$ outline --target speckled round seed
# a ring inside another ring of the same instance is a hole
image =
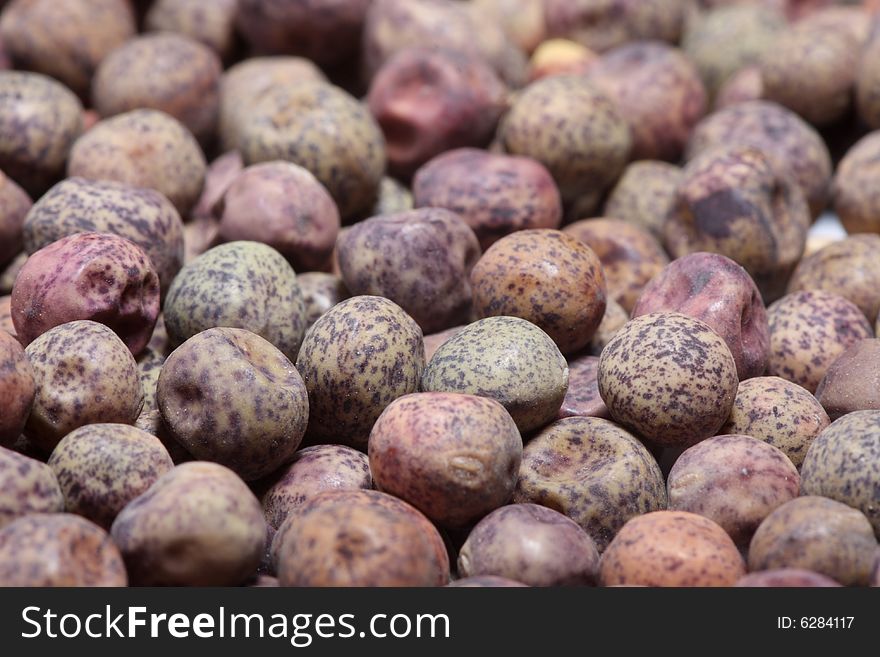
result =
[[[281,254],[268,245],[250,241],[236,241],[212,248],[184,267],[175,279],[165,298],[163,307],[165,322],[172,345],[177,346],[200,332],[213,327],[225,327],[247,329],[266,339],[292,360],[296,358],[305,330],[305,307],[294,270]]]
[[[850,413],[834,422],[819,434],[810,446],[801,469],[801,494],[823,496],[843,503],[864,513],[873,526],[876,535],[880,537],[880,411],[867,410]]]
[[[177,119],[199,140],[206,141],[213,138],[217,126],[219,95],[219,84],[222,68],[219,58],[209,47],[179,33],[166,32],[145,34],[129,40],[106,57],[96,71],[92,86],[92,97],[96,111],[104,117],[120,114],[139,108],[150,108],[162,111]]]
[[[105,531],[86,519],[68,513],[36,513],[19,518],[0,529],[0,586],[9,587],[125,587],[128,582],[125,565],[118,549]]]
[[[506,108],[507,89],[485,58],[458,50],[414,45],[399,51],[386,61],[371,80],[366,104],[384,133],[389,173],[402,180],[409,180],[417,169],[433,158],[450,150],[467,147],[485,147],[491,141],[500,118]]]
[[[645,447],[633,436],[608,420],[584,417],[574,417],[557,421],[543,430],[526,444],[513,501],[520,503],[531,502],[559,510],[577,523],[595,542],[600,552],[604,550],[624,524],[635,516],[666,508],[667,502],[663,476],[657,463]]]
[[[254,100],[273,87],[296,85],[304,81],[326,81],[325,76],[313,62],[302,57],[275,56],[248,58],[229,68],[223,75],[220,86],[219,127],[220,138],[224,150],[236,149],[239,142],[239,129],[244,123]]]
[[[145,492],[157,479],[174,467],[171,458],[158,438],[132,426],[120,424],[91,424],[75,430],[61,440],[51,454],[48,464],[55,474],[64,496],[66,510],[85,517],[108,531],[116,516],[128,502]]]
[[[774,43],[787,26],[786,18],[772,7],[758,6],[754,3],[728,3],[732,6],[720,6],[688,22],[682,41],[682,49],[696,66],[710,94],[714,96],[729,77],[746,66],[757,64],[764,51],[772,49]]]
[[[293,163],[280,161],[259,164],[246,168],[231,182],[222,198],[218,236],[222,241],[251,240],[270,245],[287,258],[297,271],[317,270],[324,266],[333,251],[340,225],[339,213],[331,196],[309,171]]]
[[[798,384],[814,393],[829,366],[848,348],[861,340],[874,337],[871,325],[856,305],[839,295],[817,290],[791,293],[770,306],[768,310],[771,343],[767,374],[780,377]]]
[[[622,585],[639,585],[657,587],[731,587],[745,572],[745,565],[734,543],[719,525],[704,517],[687,512],[662,510],[633,518],[623,527],[603,554],[600,566],[600,581],[603,586]]]
[[[611,218],[598,218],[578,221],[566,226],[563,231],[586,244],[599,257],[605,277],[608,296],[618,302],[627,312],[631,312],[645,285],[669,264],[669,259],[659,242],[647,231],[623,220]]]
[[[439,533],[421,513],[405,502],[379,491],[322,491],[292,511],[276,535],[272,549],[277,556],[278,576],[282,586],[366,586],[372,587],[443,586],[449,581],[449,564],[446,548]]]
[[[65,504],[64,497],[52,469],[44,463],[28,457],[6,448],[0,447],[0,529],[20,517],[36,513],[59,513],[64,511]]]
[[[773,570],[783,568],[797,568],[809,570],[830,577],[845,586],[863,586],[868,584],[878,544],[869,521],[861,512],[837,501],[817,496],[801,496],[779,507],[762,522],[751,541],[748,553],[749,571]]]
[[[68,177],[81,177],[93,180],[110,180],[159,191],[171,201],[182,216],[186,216],[198,200],[203,187],[207,165],[203,154],[194,137],[181,122],[164,112],[152,109],[136,109],[100,121],[73,144],[67,164]]]
[[[310,327],[326,312],[338,303],[350,297],[351,295],[341,278],[333,274],[321,272],[309,272],[297,275],[297,281],[303,297],[305,309],[305,320],[306,330]]]
[[[463,393],[489,397],[501,403],[513,418],[521,433],[525,433],[545,425],[556,417],[568,386],[568,365],[556,345],[544,331],[528,321],[514,317],[491,317],[472,323],[441,345],[425,369],[421,383],[422,391]]]
[[[231,59],[239,45],[234,23],[238,4],[237,0],[211,0],[207,3],[203,0],[158,0],[151,4],[144,20],[145,27],[150,31],[162,31],[182,34],[211,48],[224,60]]]
[[[829,577],[808,570],[793,568],[783,568],[779,569],[762,571],[747,574],[737,581],[733,586],[740,587],[792,588],[841,587],[839,583]]]
[[[569,385],[557,417],[561,419],[568,417],[595,417],[609,419],[609,413],[600,395],[598,385],[598,375],[599,357],[589,355],[578,357],[568,362],[569,368]]]
[[[158,479],[146,492],[133,500],[118,514],[110,533],[123,555],[133,586],[238,586],[255,574],[265,548],[266,525],[259,502],[244,483],[232,471],[216,463],[192,462],[177,466]]]
[[[373,295],[385,297],[395,302],[417,322],[425,333],[432,333],[465,322],[470,315],[472,295],[469,275],[480,257],[480,248],[474,233],[459,215],[442,208],[423,208],[403,213],[374,217],[355,224],[337,240],[337,250],[342,277],[346,287],[355,295]]]
[[[28,437],[44,451],[50,452],[62,437],[79,427],[98,422],[113,422],[132,424],[137,418],[143,405],[143,393],[138,374],[136,362],[129,349],[110,328],[89,320],[78,320],[54,327],[29,344],[25,351],[33,367],[36,386],[36,398],[24,431]]]
[[[600,191],[615,181],[625,165],[630,151],[632,140],[629,127],[612,101],[599,91],[591,82],[580,76],[555,76],[534,82],[518,95],[499,129],[499,137],[508,153],[532,157],[544,165],[554,177],[564,202],[570,203],[587,193]]]
[[[162,368],[157,387],[157,401],[164,420],[175,439],[197,458],[217,462],[230,468],[245,480],[253,480],[269,474],[291,458],[302,440],[309,417],[307,394],[301,377],[287,357],[263,338],[247,330],[232,328],[213,328],[201,332],[189,339],[169,356]]]
[[[526,587],[527,585],[517,581],[490,575],[480,576],[468,577],[455,580],[446,586],[451,588],[466,587],[487,588],[514,587]]]
[[[0,34],[4,48],[11,56],[17,68],[36,71],[57,78],[81,97],[87,97],[94,72],[100,63],[109,53],[136,33],[135,19],[130,2],[123,0],[78,0],[59,3],[53,0],[18,0],[9,4],[0,20]]]
[[[743,380],[762,375],[766,370],[769,354],[770,340],[767,313],[759,290],[744,268],[722,254],[698,252],[678,258],[647,283],[632,312],[633,317],[660,311],[680,312],[704,321],[724,339],[736,362],[739,378]]]
[[[564,354],[574,353],[587,345],[601,322],[606,306],[606,278],[599,258],[588,246],[576,238],[557,230],[537,229],[516,232],[501,239],[486,251],[471,271],[474,310],[479,317],[506,315],[520,317],[533,323],[549,334]]]
[[[14,259],[23,249],[23,240],[22,229],[25,218],[32,205],[31,199],[21,187],[0,171],[0,268],[4,268],[11,263]]]
[[[833,181],[832,192],[834,210],[848,233],[880,233],[880,192],[873,183],[880,177],[880,132],[873,132],[863,138],[850,148],[838,165]]]
[[[158,275],[163,294],[183,264],[184,246],[182,221],[174,206],[161,194],[151,189],[140,188],[112,181],[95,181],[74,177],[58,183],[34,204],[26,218],[23,227],[24,248],[31,254],[66,236],[83,232],[106,232],[128,239],[142,249],[149,257]]]
[[[364,105],[342,90],[327,83],[302,81],[295,85],[270,87],[254,98],[248,112],[238,117],[239,124],[235,130],[238,140],[236,146],[247,164],[276,160],[291,161],[309,170],[327,189],[336,202],[344,221],[369,210],[375,202],[385,167],[384,139],[378,126]]]
[[[366,448],[370,430],[382,411],[397,397],[417,391],[425,365],[422,331],[413,319],[391,300],[373,296],[355,296],[336,305],[318,319],[307,333],[296,362],[309,393],[310,422],[308,429],[308,438],[318,442],[339,442],[361,449]]]
[[[493,576],[516,580],[530,586],[591,586],[595,584],[599,563],[599,554],[593,541],[577,524],[557,511],[534,504],[523,503],[501,507],[484,518],[473,528],[460,551],[458,559],[458,572],[462,577]]]
[[[40,74],[15,71],[0,71],[0,169],[33,197],[39,196],[63,176],[65,163],[72,146],[82,131],[82,105],[75,95],[63,85]]]
[[[302,449],[296,452],[290,464],[284,467],[279,476],[260,498],[268,525],[279,528],[291,511],[318,493],[328,490],[340,490],[373,489],[373,481],[367,455],[350,447],[339,445],[317,445]]]
[[[726,434],[743,434],[762,440],[779,449],[799,468],[813,439],[830,423],[828,416],[815,397],[799,385],[775,376],[753,378],[740,383],[734,405],[729,417],[719,433]]]
[[[772,46],[764,51],[759,63],[763,85],[763,97],[788,107],[814,125],[827,125],[845,117],[852,104],[854,86],[856,81],[859,57],[862,47],[846,30],[831,29],[808,20],[796,24],[778,35]],[[804,93],[805,85],[809,85],[809,93]]]
[[[644,315],[628,322],[615,336],[601,354],[598,375],[600,393],[613,419],[648,439],[667,446],[693,444],[716,433],[728,417],[734,402],[738,384],[735,362],[724,340],[704,322],[679,313],[670,312]]]
[[[800,186],[808,202],[812,216],[817,217],[824,209],[827,203],[832,171],[831,158],[827,147],[822,138],[816,130],[793,112],[775,103],[761,100],[738,104],[711,114],[696,127],[688,146],[688,160],[713,147],[724,145],[745,144],[756,146],[775,159],[777,163],[787,167],[794,179]]]
[[[673,206],[676,189],[683,173],[678,166],[664,162],[652,161],[639,161],[628,165],[609,194],[604,207],[604,215],[629,222],[650,232],[656,238],[661,239],[663,222]]]
[[[370,465],[377,489],[409,502],[436,524],[448,527],[466,527],[509,501],[515,485],[523,448],[521,438],[514,421],[502,405],[493,399],[453,393],[425,392],[400,397],[385,409],[372,428],[368,446]]]
[[[684,168],[682,181],[677,189],[675,204],[664,224],[664,243],[671,255],[676,258],[699,251],[721,253],[743,266],[753,279],[768,302],[779,298],[784,292],[786,282],[803,254],[810,222],[810,213],[801,189],[771,155],[755,146],[735,144],[702,152]]]
[[[9,446],[19,437],[30,414],[35,399],[36,387],[34,371],[20,342],[9,333],[0,330],[0,399],[4,400],[0,416],[0,446]]]
[[[676,47],[654,41],[627,43],[607,52],[587,72],[590,81],[613,100],[628,123],[633,137],[631,160],[653,159],[675,161],[680,158],[693,128],[707,110],[707,94],[694,64]]]
[[[159,278],[147,254],[133,242],[112,234],[91,232],[73,234],[52,243],[31,255],[21,270],[13,288],[11,304],[12,317],[19,340],[26,345],[51,328],[73,320],[86,319],[97,321],[110,327],[135,355],[141,352],[150,340],[159,311]]]
[[[442,207],[458,213],[475,232],[484,250],[505,235],[522,229],[559,228],[562,212],[560,196],[552,177],[544,166],[531,158],[492,153],[472,148],[461,148],[444,153],[429,161],[417,171],[413,181],[414,202],[417,207]]]
[[[694,513],[708,518],[719,524],[738,545],[747,546],[758,525],[776,508],[798,496],[800,479],[796,468],[783,452],[761,440],[741,435],[720,435],[705,440],[685,450],[676,461],[668,475],[667,486],[669,509]]]
[[[789,283],[788,293],[806,290],[822,290],[845,297],[861,309],[870,322],[876,321],[880,307],[880,295],[876,294],[880,286],[880,235],[868,234],[858,234],[833,242],[802,260],[795,271]]]

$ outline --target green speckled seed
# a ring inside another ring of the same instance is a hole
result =
[[[540,427],[552,421],[557,415],[568,387],[568,365],[556,345],[544,331],[524,319],[503,316],[483,319],[469,325],[448,340],[435,352],[422,377],[422,390],[437,392],[456,392],[493,398],[505,407],[523,433]]]
[[[209,250],[182,269],[170,288],[163,307],[165,322],[172,344],[176,346],[200,332],[212,327],[226,327],[246,329],[268,340],[292,360],[296,359],[305,328],[305,307],[294,270],[281,254],[267,245],[249,241],[237,241],[221,245]]]

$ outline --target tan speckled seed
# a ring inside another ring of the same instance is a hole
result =
[[[880,174],[880,131],[865,136],[848,150],[836,169],[832,189],[832,194],[834,209],[848,233],[880,233],[880,193],[874,184]]]
[[[276,535],[272,547],[277,559],[278,576],[282,586],[367,586],[371,587],[442,586],[449,581],[449,563],[446,548],[439,533],[421,513],[405,502],[379,491],[330,491],[317,494],[292,511]]]
[[[608,420],[588,417],[574,417],[557,421],[546,428],[526,444],[513,501],[520,503],[531,502],[561,511],[582,527],[595,542],[599,552],[603,551],[623,525],[633,517],[666,508],[667,498],[662,474],[657,463],[645,447],[633,436]]]
[[[558,186],[564,203],[571,203],[586,194],[599,192],[615,181],[626,164],[632,141],[629,127],[612,101],[583,76],[555,76],[534,82],[519,94],[499,128],[499,137],[508,153],[531,157],[545,166],[550,172]]]
[[[68,513],[35,513],[17,519],[0,530],[0,587],[125,587],[128,582],[125,566],[119,550],[105,531],[86,519]]]
[[[738,378],[734,359],[723,339],[702,321],[675,312],[642,315],[624,325],[602,352],[599,365],[598,381],[600,393],[613,419],[648,439],[667,446],[693,444],[715,434],[729,416],[737,392]]]
[[[88,320],[77,320],[52,328],[32,342],[25,351],[33,367],[37,390],[33,408],[25,428],[25,434],[44,451],[50,452],[62,437],[79,427],[98,422],[132,424],[140,413],[143,403],[143,393],[135,359],[120,338],[107,326]]]
[[[803,254],[810,222],[809,209],[801,189],[774,157],[758,147],[734,143],[702,152],[685,166],[674,205],[664,225],[664,244],[674,258],[701,251],[721,253],[744,267],[760,289],[765,301],[769,303],[783,295],[787,281]]]
[[[770,353],[767,374],[780,377],[802,386],[810,392],[814,392],[828,368],[848,348],[861,340],[874,337],[871,325],[856,305],[839,295],[818,290],[797,292],[787,295],[768,308],[768,318],[770,331]]]
[[[72,146],[82,131],[82,105],[75,95],[63,85],[43,75],[18,71],[0,71],[0,169],[33,197],[39,196],[64,175],[64,167]]]
[[[622,585],[638,585],[660,587],[731,587],[745,572],[745,565],[734,543],[719,525],[703,516],[681,511],[657,511],[631,519],[620,531],[604,553],[600,565],[600,581],[603,586]]]
[[[860,308],[871,323],[875,322],[880,308],[880,295],[876,294],[880,286],[880,235],[870,234],[855,234],[834,242],[806,257],[799,263],[788,285],[788,293],[809,290],[822,290],[845,297]]]
[[[181,122],[164,112],[152,109],[136,109],[100,121],[73,144],[67,164],[68,177],[81,177],[93,180],[110,180],[157,190],[170,200],[182,216],[186,216],[198,200],[203,188],[207,165],[201,149],[193,136]]]
[[[171,344],[177,346],[202,331],[216,327],[244,329],[256,333],[274,345],[293,361],[296,357],[305,331],[305,306],[294,270],[283,256],[270,246],[255,241],[234,241],[210,249],[183,268],[173,282],[164,300],[164,318]]]
[[[501,239],[486,251],[471,271],[474,309],[478,317],[517,316],[534,323],[549,335],[564,354],[574,353],[586,346],[594,335],[604,315],[607,295],[605,274],[598,256],[585,244],[575,237],[553,229],[536,229],[516,232]]]
[[[705,440],[685,450],[676,461],[667,478],[669,509],[686,511],[706,517],[718,523],[738,545],[746,546],[759,525],[775,508],[798,496],[800,480],[797,469],[784,453],[767,443],[752,437],[740,435],[720,435]]]
[[[201,142],[208,143],[214,138],[218,121],[219,89],[222,66],[219,56],[207,46],[180,33],[165,32],[144,34],[129,40],[109,54],[98,67],[92,85],[92,97],[95,108],[103,118],[142,108],[150,108],[162,111],[177,119]]]
[[[373,426],[368,445],[370,468],[377,488],[406,501],[421,511],[433,522],[443,527],[466,527],[508,502],[513,492],[522,455],[522,440],[514,421],[501,404],[493,399],[455,393],[423,392],[400,397],[386,408]]]
[[[291,511],[316,494],[328,490],[373,489],[373,482],[367,455],[350,447],[339,445],[317,445],[298,450],[295,454],[291,462],[280,471],[280,475],[262,496],[261,501],[268,525],[279,528]]]
[[[805,495],[820,495],[843,503],[864,513],[872,525],[876,536],[880,536],[880,410],[865,410],[850,413],[835,421],[818,435],[809,448],[801,469],[801,493]]]
[[[818,132],[793,112],[775,103],[761,100],[738,104],[713,113],[698,124],[693,133],[688,148],[687,159],[691,159],[700,153],[714,147],[725,145],[744,144],[755,146],[774,158],[777,165],[787,168],[804,193],[814,218],[821,214],[827,203],[832,171],[832,163],[828,148]]]
[[[740,383],[733,408],[727,421],[719,432],[723,434],[743,434],[762,440],[779,449],[799,468],[813,439],[830,423],[828,416],[815,397],[801,386],[776,376],[748,378]]]
[[[20,517],[36,513],[59,513],[64,511],[64,497],[52,469],[44,463],[28,457],[6,448],[0,447],[0,529]]]
[[[522,433],[544,426],[556,417],[568,386],[568,365],[556,345],[544,331],[528,321],[514,317],[491,317],[470,324],[438,348],[425,370],[421,383],[422,391],[466,393],[493,398],[506,408]]]
[[[605,276],[609,298],[618,302],[627,313],[631,312],[645,285],[669,263],[669,259],[659,242],[649,232],[621,219],[611,218],[598,218],[578,221],[567,226],[562,230],[588,245],[599,258]]]
[[[185,342],[168,357],[160,372],[157,389],[157,402],[167,427],[176,440],[198,459],[217,462],[230,468],[247,482],[267,475],[288,461],[300,444],[308,423],[309,411],[306,388],[300,375],[286,356],[266,340],[248,330],[233,328],[212,328],[196,334]]]
[[[116,516],[127,503],[144,492],[161,476],[174,467],[169,454],[158,438],[132,426],[120,424],[91,424],[72,431],[59,442],[47,463],[55,474],[64,496],[66,510],[85,517],[108,531]]]
[[[375,421],[388,404],[402,395],[417,391],[424,367],[423,334],[416,322],[391,300],[373,296],[356,296],[339,303],[319,318],[306,334],[296,364],[309,392],[310,423],[308,429],[308,438],[315,441],[341,443],[360,448],[366,447],[370,431]]]
[[[60,182],[39,199],[27,215],[23,228],[24,248],[31,254],[58,240],[75,233],[96,231],[112,233],[136,243],[148,255],[158,274],[163,294],[183,264],[183,226],[180,216],[172,204],[161,194],[153,190],[111,181],[95,181],[74,177]]]
[[[862,513],[840,502],[817,496],[802,496],[779,507],[762,522],[751,541],[748,553],[749,571],[758,571],[783,568],[802,568],[830,577],[845,586],[863,586],[868,584],[878,544],[869,521]]]
[[[609,194],[604,207],[604,215],[626,221],[648,231],[658,239],[662,239],[662,228],[666,217],[673,205],[675,197],[675,191],[681,179],[682,171],[678,166],[664,162],[646,160],[629,164]]]
[[[117,517],[110,532],[123,555],[133,586],[238,586],[255,574],[265,549],[267,529],[259,502],[243,481],[230,470],[218,464],[195,461],[176,466],[153,484],[146,492],[129,503]]]
[[[163,31],[183,34],[212,48],[222,59],[227,60],[234,55],[238,45],[234,22],[238,4],[237,0],[171,0],[158,0],[151,4],[145,19],[145,27],[150,31]]]

